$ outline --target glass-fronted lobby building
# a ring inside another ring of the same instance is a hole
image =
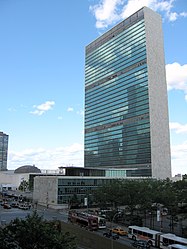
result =
[[[121,169],[123,174],[127,177],[151,177],[164,179],[171,176],[171,164],[168,111],[167,93],[162,28],[162,21],[160,15],[146,7],[144,7],[120,23],[91,43],[86,48],[85,71],[85,158],[84,163],[86,168]]]

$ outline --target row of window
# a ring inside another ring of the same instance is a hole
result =
[[[136,106],[131,104],[131,103],[128,105],[126,110],[122,110],[122,111],[115,114],[110,112],[108,114],[106,111],[106,115],[102,117],[96,117],[92,119],[86,119],[85,122],[85,128],[87,129],[92,127],[96,127],[100,125],[103,125],[109,123],[115,122],[119,120],[125,120],[125,119],[130,117],[139,115],[147,113],[149,113],[149,109],[148,100],[143,100],[145,101],[141,101],[140,106]]]
[[[60,189],[60,186],[95,186],[103,184],[106,179],[58,179],[58,186]]]
[[[107,145],[108,144],[116,144],[120,149],[120,147],[124,149],[126,147],[130,148],[130,146],[134,146],[135,149],[137,145],[138,146],[145,146],[145,144],[150,143],[150,133],[145,133],[147,134],[139,135],[135,134],[130,136],[130,134],[127,141],[124,136],[125,135],[117,135],[110,137],[101,137],[98,139],[91,140],[91,139],[86,142],[85,143],[85,149],[93,149],[95,146],[96,148],[104,146],[105,148]],[[129,138],[132,136],[132,139]]]
[[[134,51],[136,46],[139,45],[144,46],[145,44],[145,36],[143,32],[141,33],[140,33],[135,37],[136,39],[126,43],[127,42],[123,41],[119,44],[115,46],[116,47],[112,49],[111,44],[109,48],[110,49],[107,53],[106,49],[102,55],[100,51],[99,54],[97,56],[93,55],[91,59],[92,60],[88,60],[86,56],[86,69],[85,67],[86,72],[86,76],[89,76],[90,72],[89,73],[89,68],[92,69],[94,68],[97,69],[98,64],[95,62],[102,63],[103,60],[104,66],[107,61],[108,60],[113,62],[115,60],[111,60],[111,59],[115,59],[118,57],[116,53],[120,53],[120,49],[129,49],[130,46],[132,51]],[[115,54],[115,57],[110,59],[111,55],[112,56],[114,56]],[[123,56],[124,56],[124,52],[123,50],[121,53],[123,52]],[[129,53],[127,50],[127,57]],[[100,64],[98,65],[102,66],[102,64]],[[106,62],[105,61],[106,59]],[[108,64],[109,66],[109,63]],[[87,78],[86,79],[87,81]]]
[[[150,142],[150,136],[148,136],[144,138],[141,136],[137,138],[137,136],[135,136],[131,139],[133,140],[126,141],[126,139],[124,142],[124,137],[123,139],[121,135],[120,137],[122,138],[116,138],[116,135],[115,138],[112,138],[115,140],[119,147],[119,151],[121,147],[125,147],[132,145],[137,145],[142,146]],[[85,149],[91,149],[95,147],[98,147],[104,145],[105,147],[105,144],[110,142],[111,140],[108,138],[102,139],[102,137],[99,141],[99,139],[89,140],[86,142],[85,143]],[[134,141],[133,139],[134,137]]]
[[[129,117],[131,118],[126,117],[126,119],[122,119],[118,121],[114,122],[112,122],[102,125],[96,126],[98,127],[94,127],[87,129],[85,129],[85,133],[90,133],[102,131],[110,129],[110,128],[119,127],[121,126],[123,129],[123,126],[127,126],[134,123],[134,124],[137,123],[138,125],[138,121],[145,120],[149,120],[149,113],[145,113],[147,114],[143,114],[138,116]]]
[[[138,58],[142,55],[145,55],[146,53],[145,47],[143,48],[133,52],[133,54],[129,56],[125,57],[119,56],[117,58],[115,54],[116,61],[115,58],[110,64],[105,61],[103,63],[99,58],[99,62],[96,61],[97,65],[98,66],[90,66],[91,70],[90,77],[86,73],[86,83],[88,79],[91,80],[91,76],[93,78],[94,76],[94,81],[95,81],[97,77],[96,78],[97,74],[96,71],[99,71],[99,77],[102,78],[104,78],[100,76],[110,74],[114,72],[114,70],[126,64],[128,64],[132,61],[133,61]]]
[[[113,113],[121,115],[120,112],[128,111],[130,107],[130,106],[135,105],[133,106],[138,106],[149,103],[148,96],[148,92],[147,88],[145,89],[140,88],[142,91],[137,92],[132,95],[134,96],[130,96],[126,97],[128,93],[127,94],[125,93],[119,96],[115,97],[114,98],[112,102],[112,99],[109,101],[108,102],[104,99],[102,104],[95,104],[95,108],[93,108],[86,106],[85,115],[85,120],[91,120],[92,118],[96,119],[95,118],[103,117],[108,111],[108,115],[109,114]],[[134,92],[133,90],[132,93]]]
[[[143,10],[140,10],[128,18],[124,20],[124,21],[117,25],[109,31],[106,33],[101,37],[97,39],[87,46],[86,50],[86,54],[93,53],[91,52],[97,49],[97,48],[102,46],[102,45],[107,43],[108,40],[110,40],[116,36],[117,36],[122,33],[122,32],[127,31],[132,27],[138,23],[143,19],[144,15]]]
[[[137,136],[138,132],[140,134],[145,133],[145,129],[146,131],[148,130],[149,132],[149,124],[144,127],[140,127],[140,129],[138,130],[132,128],[132,130],[125,129],[121,130],[121,129],[115,131],[115,130],[111,132],[105,132],[107,133],[101,132],[96,135],[97,136],[90,134],[92,133],[85,134],[85,142],[88,146],[89,142],[91,143],[100,143],[111,140],[112,139],[118,139],[119,142],[124,142],[124,141],[128,143],[128,142],[132,141],[137,140]],[[142,139],[146,139],[147,137],[147,136],[144,138],[141,136],[141,140]],[[132,133],[132,132],[134,132],[134,137]],[[151,133],[148,132],[146,135]]]
[[[119,121],[123,120],[124,118],[125,117],[120,118],[122,117],[114,117],[116,118],[111,118],[98,123],[96,123],[88,125],[85,122],[85,129],[87,129],[103,125],[105,125]],[[136,110],[136,108],[132,108],[130,112],[127,115],[126,113],[126,118],[130,118],[135,117],[141,115],[145,115],[149,113],[149,107],[148,105],[144,107],[140,110]]]
[[[138,153],[144,153],[142,154],[149,152],[150,148],[150,140],[148,140],[144,143],[140,142],[140,143],[135,145],[131,144],[127,145],[125,144],[122,146],[118,146],[118,144],[112,144],[100,145],[100,144],[97,146],[90,146],[90,148],[85,148],[85,154],[88,155],[96,155],[101,156],[102,154],[120,155],[122,156],[127,155],[135,155]]]
[[[134,41],[134,43],[128,44],[126,47],[124,43],[120,46],[116,46],[115,51],[110,48],[110,52],[106,53],[106,50],[102,57],[101,53],[97,58],[93,58],[93,63],[89,62],[86,61],[85,68],[86,81],[88,80],[89,82],[90,76],[91,76],[104,67],[107,67],[110,73],[111,69],[122,62],[126,61],[130,58],[134,58],[139,54],[142,52],[146,51],[145,36],[143,33],[139,39]]]
[[[89,156],[88,160],[86,156],[85,159],[85,163],[86,167],[112,167],[116,166],[121,167],[125,167],[125,165],[128,169],[130,166],[130,164],[133,168],[135,166],[137,169],[137,165],[140,164],[149,164],[151,162],[151,158],[147,158],[145,157],[141,159],[132,159],[120,161],[119,158],[116,158],[116,161],[112,160],[113,159],[109,157],[108,160],[106,157],[106,161],[102,162],[101,162],[97,157],[95,161],[90,158]]]
[[[89,82],[93,82],[92,83],[109,76],[109,75],[128,67],[140,61],[145,59],[146,57],[146,51],[143,52],[139,54],[135,57],[130,58],[127,60],[126,60],[119,64],[118,62],[117,65],[111,67],[111,70],[109,71],[110,68],[108,66],[104,66],[102,69],[100,66],[99,70],[100,69],[97,73],[97,76],[94,72],[92,73],[90,79],[89,77]],[[87,84],[87,79],[86,81],[86,86]],[[102,70],[103,72],[100,71]]]
[[[151,239],[153,238],[153,234],[151,234],[147,232],[140,231],[135,229],[134,228],[133,230],[133,234],[142,235],[142,236],[147,237]],[[132,229],[130,229],[128,230],[132,230]],[[132,231],[130,231],[130,232],[131,232]]]
[[[114,159],[117,163],[118,164],[119,162],[122,163],[126,162],[128,160],[135,159],[139,160],[142,159],[146,159],[151,158],[151,154],[150,151],[145,151],[146,150],[142,151],[135,151],[134,154],[126,153],[122,152],[116,153],[118,152],[105,152],[101,153],[100,150],[98,155],[97,153],[91,154],[85,154],[85,158],[90,158],[90,160],[94,160],[92,159],[94,158],[99,161],[102,162],[114,161]]]
[[[107,53],[104,54],[104,58],[98,57],[100,58],[95,58],[92,64],[86,62],[85,66],[85,70],[86,80],[89,79],[89,76],[99,68],[107,65],[107,68],[111,68],[111,62],[114,67],[117,63],[118,65],[120,61],[128,59],[129,57],[133,57],[140,53],[141,52],[145,51],[146,49],[145,37],[143,36],[141,37],[142,39],[138,41],[140,42],[135,42],[135,43],[130,45],[118,47],[117,50],[110,50],[111,56],[109,57]]]
[[[124,155],[135,155],[148,152],[150,148],[150,140],[148,140],[147,143],[143,144],[142,143],[137,145],[130,145],[126,146],[126,145],[121,146],[117,146],[119,145],[114,143],[109,144],[101,145],[93,147],[93,146],[88,149],[87,147],[85,153],[89,155],[91,154],[98,155],[107,154],[107,156],[111,154],[111,155],[115,154],[119,155],[118,154],[123,156]]]
[[[124,31],[122,32],[117,36],[114,39],[110,40],[102,45],[96,49],[95,50],[94,52],[87,55],[86,56],[86,62],[87,62],[91,61],[94,57],[99,55],[104,52],[110,51],[111,49],[116,48],[116,43],[118,43],[122,40],[127,39],[129,37],[133,37],[133,35],[144,27],[144,22],[143,20],[130,27]]]
[[[86,108],[90,106],[92,107],[93,106],[93,102],[94,100],[94,105],[97,104],[102,103],[103,98],[103,96],[105,100],[109,100],[113,99],[118,96],[125,95],[123,94],[128,93],[128,96],[124,96],[125,97],[126,97],[125,101],[129,100],[128,99],[127,97],[130,95],[134,95],[134,91],[136,88],[136,92],[145,91],[147,88],[148,83],[147,81],[147,77],[146,73],[142,73],[141,75],[138,75],[139,78],[134,77],[128,80],[124,79],[115,80],[117,81],[111,85],[106,86],[108,87],[102,86],[96,91],[92,91],[91,93],[87,93],[85,94]],[[133,92],[130,91],[134,90],[133,91]]]
[[[146,119],[142,119],[133,121],[133,120],[129,123],[127,124],[119,125],[109,128],[104,128],[98,131],[93,131],[89,133],[86,133],[85,135],[85,139],[91,137],[94,139],[94,138],[98,138],[98,136],[102,136],[101,137],[105,134],[107,136],[113,133],[110,132],[114,132],[117,131],[116,134],[119,133],[121,134],[127,127],[135,127],[135,129],[144,124],[149,124],[149,120],[147,117]],[[146,126],[149,127],[149,125]]]
[[[110,88],[113,89],[118,88],[118,84],[119,86],[123,86],[127,85],[128,87],[128,83],[130,83],[135,80],[138,80],[147,76],[147,67],[145,62],[143,65],[137,65],[133,68],[131,68],[127,71],[123,72],[123,69],[120,73],[116,73],[115,77],[111,77],[107,78],[99,84],[98,84],[91,88],[86,89],[86,97],[92,96],[93,94],[91,93],[99,93],[100,91],[104,91],[108,89],[106,88]]]
[[[119,98],[118,100],[114,102],[106,103],[104,102],[102,106],[100,108],[98,107],[92,110],[88,109],[89,110],[89,114],[88,115],[86,110],[85,121],[91,121],[92,119],[94,120],[98,118],[107,117],[110,115],[115,115],[119,116],[124,117],[124,114],[131,112],[132,107],[137,107],[144,105],[146,106],[149,102],[147,95],[147,93],[141,92],[142,96],[140,98],[139,96],[139,101],[138,101],[135,99],[124,102],[123,103],[123,98]]]

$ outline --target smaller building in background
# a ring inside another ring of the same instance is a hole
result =
[[[0,172],[0,191],[13,191],[18,189],[22,181],[28,181],[29,179],[29,173],[21,173],[16,174],[15,175],[14,170],[6,170],[8,171],[4,171]]]
[[[7,169],[7,165],[8,149],[8,139],[10,137],[6,134],[0,131],[0,171],[6,171]]]
[[[85,207],[85,198],[89,199],[88,200],[88,204],[92,202],[92,192],[98,187],[108,182],[112,182],[115,178],[99,177],[92,177],[86,176],[88,177],[74,176],[61,176],[58,175],[54,176],[34,176],[34,180],[33,203],[41,205],[47,208],[62,209],[70,208],[75,205]]]
[[[29,182],[30,176],[32,174],[40,174],[41,172],[41,170],[34,165],[23,165],[25,166],[18,167],[18,168],[14,170],[10,170],[2,171],[0,173],[0,191],[11,191],[18,190],[19,186],[20,186],[21,182],[25,181]]]
[[[13,172],[17,174],[30,173],[41,173],[41,170],[34,165],[26,165],[22,166],[18,168]]]

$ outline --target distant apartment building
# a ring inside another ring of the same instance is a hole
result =
[[[165,71],[164,51],[161,16],[145,6],[91,43],[86,47],[85,74],[85,167],[111,169],[120,169],[126,177],[151,177],[159,179],[164,179],[171,176],[171,164],[168,111],[167,91]]]
[[[8,148],[8,135],[4,134],[6,133],[0,132],[0,171],[6,171],[7,169],[7,164]]]

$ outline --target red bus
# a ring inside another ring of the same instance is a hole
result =
[[[98,221],[97,217],[92,216],[85,213],[73,211],[70,211],[68,215],[68,220],[73,223],[75,223],[81,226],[82,227],[84,227],[89,228],[87,229],[94,231],[92,230],[97,230],[98,228]]]

